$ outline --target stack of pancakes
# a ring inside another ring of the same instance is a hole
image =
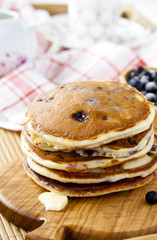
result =
[[[156,149],[154,145],[154,136],[152,123],[155,115],[153,107],[151,103],[147,101],[145,97],[135,89],[126,84],[109,81],[97,81],[75,82],[61,85],[56,88],[37,97],[34,100],[27,109],[24,129],[22,133],[22,148],[25,154],[24,163],[24,167],[28,175],[38,184],[46,189],[70,196],[82,197],[87,196],[96,196],[118,191],[126,190],[142,186],[149,182],[154,177],[157,166],[157,156],[155,153]]]

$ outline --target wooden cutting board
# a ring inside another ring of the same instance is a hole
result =
[[[144,235],[152,234],[157,232],[157,205],[151,206],[145,202],[145,194],[151,190],[157,190],[157,175],[152,182],[145,186],[140,188],[124,192],[112,194],[100,197],[86,198],[70,198],[67,207],[63,210],[59,212],[49,211],[45,212],[43,204],[42,206],[38,200],[38,197],[44,190],[27,177],[22,165],[22,159],[10,162],[0,170],[0,211],[8,220],[21,227],[32,232],[26,235],[26,239],[43,240],[49,240],[54,239],[61,240],[74,239],[83,240],[112,239],[116,240]],[[157,238],[147,238],[150,239],[157,239]]]

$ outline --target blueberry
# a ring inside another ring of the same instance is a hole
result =
[[[135,71],[138,75],[139,74],[143,72],[144,70],[145,69],[141,66],[140,66],[136,68]]]
[[[156,102],[157,98],[156,100],[156,97],[154,93],[146,93],[145,97],[146,97],[148,101]]]
[[[148,70],[148,71],[151,75],[151,76],[153,80],[156,75],[156,71],[152,69]]]
[[[145,87],[145,90],[149,92],[157,92],[157,84],[154,82],[148,82]]]
[[[129,152],[129,154],[130,156],[135,154],[137,151],[133,151]]]
[[[136,87],[138,90],[141,90],[143,86],[141,82],[140,82],[138,77],[136,77],[132,78],[129,82],[129,85],[132,86]]]
[[[153,204],[157,203],[157,192],[153,191],[149,191],[149,193],[148,191],[145,197],[145,198],[147,202],[148,203],[153,205]]]
[[[73,120],[78,121],[83,123],[87,121],[89,118],[89,117],[84,111],[80,111],[76,113],[73,113],[71,117],[72,117]]]
[[[92,150],[86,150],[84,151],[86,155],[87,154],[89,156],[91,156],[98,151],[94,150],[90,149]]]
[[[131,71],[129,77],[130,79],[136,76],[139,76],[144,70],[144,68],[140,66],[135,69],[136,70]]]
[[[151,152],[147,152],[148,157],[149,156],[152,156],[152,153]]]
[[[138,75],[135,71],[131,71],[129,75],[129,79],[130,79]]]
[[[157,146],[153,145],[150,151],[156,151],[157,150]]]
[[[141,76],[147,76],[150,82],[151,81],[153,80],[152,77],[151,73],[149,71],[145,71],[143,72],[142,72]]]
[[[140,82],[142,83],[143,87],[149,82],[149,81],[148,77],[143,75],[142,77],[141,75]]]
[[[53,97],[44,97],[39,99],[38,99],[35,101],[42,102],[49,102],[55,98]]]
[[[74,88],[71,90],[78,91],[82,91],[84,89],[77,87],[75,88]]]
[[[93,98],[88,99],[88,102],[92,104],[100,103],[99,102],[99,100],[93,97]]]

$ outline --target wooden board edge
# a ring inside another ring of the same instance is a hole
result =
[[[31,231],[39,227],[45,222],[45,218],[39,217],[32,217],[34,216],[29,213],[29,215],[25,212],[9,202],[8,200],[3,197],[3,194],[1,194],[1,188],[0,191],[0,213],[9,221],[16,225],[21,227],[26,230]],[[13,161],[5,165],[1,168],[2,174],[2,175],[9,171],[10,169],[15,167],[16,164],[23,166],[21,161]]]

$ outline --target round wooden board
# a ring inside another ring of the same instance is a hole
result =
[[[6,166],[0,169],[0,212],[10,221],[19,226],[32,232],[26,235],[26,239],[44,240],[59,239],[94,239],[121,239],[143,235],[150,234],[157,232],[157,205],[151,206],[145,202],[145,195],[148,191],[156,189],[157,181],[157,177],[151,182],[145,186],[137,189],[108,195],[99,197],[87,198],[70,198],[67,207],[60,212],[50,211],[46,212],[43,205],[38,201],[38,197],[44,190],[27,177],[22,165],[22,161],[13,161]]]

